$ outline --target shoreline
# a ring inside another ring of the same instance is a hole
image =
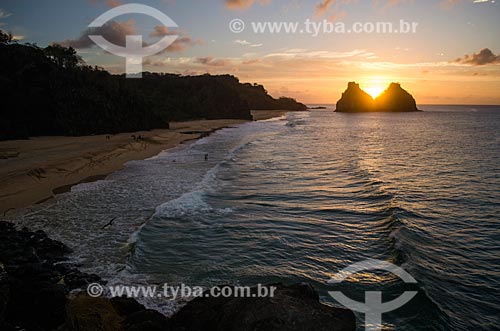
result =
[[[58,194],[69,192],[73,186],[104,179],[109,175],[122,169],[127,162],[146,159],[187,142],[199,139],[221,129],[249,122],[248,120],[221,119],[223,120],[200,120],[185,122],[172,122],[169,129],[124,133],[109,136],[103,135],[76,137],[38,137],[27,140],[4,141],[0,143],[0,197],[0,215],[6,216],[10,212],[33,205],[42,203],[53,198]],[[272,110],[268,111],[251,111],[255,122],[283,116],[289,111]],[[133,139],[134,136],[142,139]]]
[[[318,293],[311,284],[287,284],[279,283],[247,286],[248,294],[244,296],[238,295],[234,285],[221,285],[212,287],[220,290],[232,288],[234,295],[223,296],[213,295],[210,289],[206,289],[188,302],[172,316],[166,316],[154,309],[149,309],[138,301],[134,295],[114,295],[107,290],[106,282],[97,275],[82,272],[66,257],[72,252],[68,246],[51,238],[43,231],[32,232],[27,229],[17,229],[13,223],[0,221],[0,330],[100,330],[121,331],[144,330],[200,330],[204,329],[253,330],[276,330],[275,325],[280,325],[279,330],[331,330],[354,331],[356,327],[355,314],[349,309],[332,307],[321,303]],[[266,288],[266,295],[259,295],[262,288]]]

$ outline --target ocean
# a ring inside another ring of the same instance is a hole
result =
[[[340,306],[327,291],[341,291],[349,297],[363,302],[365,291],[381,290],[385,302],[410,289],[418,291],[418,296],[401,308],[383,315],[384,330],[499,330],[500,295],[500,107],[474,106],[419,106],[425,112],[352,114],[333,113],[332,109],[290,113],[281,118],[244,124],[218,131],[210,136],[162,153],[152,159],[129,162],[124,169],[101,181],[79,185],[54,200],[21,211],[12,220],[33,229],[41,229],[75,249],[71,259],[87,272],[97,273],[112,284],[184,284],[206,287],[219,284],[295,283],[308,282],[317,289],[323,303]],[[378,259],[400,265],[418,281],[412,286],[391,274],[362,272],[337,285],[327,284],[333,275],[352,264],[368,259]],[[155,300],[145,303],[170,314],[176,311],[184,302]],[[363,314],[357,313],[359,330],[363,330]],[[113,227],[102,229],[114,217]]]

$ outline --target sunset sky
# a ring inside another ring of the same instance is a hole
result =
[[[178,24],[179,39],[164,52],[146,60],[145,71],[187,74],[234,74],[244,82],[257,82],[265,85],[269,92],[276,97],[284,95],[294,97],[303,102],[313,104],[337,102],[348,81],[356,81],[370,91],[380,90],[393,81],[399,82],[414,95],[419,104],[500,104],[500,2],[480,0],[336,0],[202,0],[139,0],[135,2],[153,6],[166,14]],[[51,0],[39,1],[17,0],[1,0],[0,5],[0,29],[10,31],[20,40],[44,46],[53,42],[74,46],[88,64],[101,66],[115,73],[124,72],[124,59],[110,54],[106,54],[86,38],[88,24],[111,7],[130,2],[125,0]],[[415,34],[348,34],[320,33],[317,37],[307,33],[254,33],[251,22],[296,22],[301,24],[308,19],[314,22],[344,23],[350,28],[354,22],[391,22],[398,27],[400,20],[419,23]],[[160,22],[144,15],[124,15],[102,28],[102,35],[114,43],[123,43],[125,34],[143,35],[148,43],[153,43],[164,35],[176,32],[158,26]],[[237,34],[230,31],[229,24],[235,17],[246,22],[246,30]]]

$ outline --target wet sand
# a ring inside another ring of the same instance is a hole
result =
[[[125,133],[108,136],[104,135],[77,137],[38,137],[27,140],[20,140],[0,142],[0,216],[14,210],[51,199],[54,195],[69,191],[75,184],[103,179],[111,173],[121,169],[125,163],[129,161],[145,159],[156,155],[164,150],[172,148],[182,143],[205,136],[216,130],[226,127],[234,126],[246,122],[243,120],[198,120],[200,121],[176,122],[170,124],[170,129],[165,129],[131,133]],[[284,115],[286,111],[253,111],[254,120],[264,120]],[[132,137],[143,137],[139,140]]]

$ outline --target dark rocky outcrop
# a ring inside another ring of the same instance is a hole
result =
[[[337,102],[336,112],[365,112],[374,111],[374,101],[372,97],[367,93],[360,88],[359,84],[353,82],[349,82],[347,90],[342,94],[342,98]]]
[[[228,89],[236,91],[239,96],[246,102],[251,110],[279,110],[302,111],[306,111],[308,107],[292,98],[282,97],[275,99],[270,95],[263,85],[258,84],[242,83],[239,82],[238,78],[230,75],[221,75],[219,76],[212,76],[218,81],[224,84]]]
[[[417,107],[416,102],[412,95],[402,88],[399,83],[391,83],[388,89],[387,89],[375,99],[375,107],[377,111],[386,112],[411,112],[418,111]]]
[[[64,327],[65,330],[86,331],[94,330],[109,331],[123,330],[122,325],[123,317],[119,314],[118,314],[110,300],[103,298],[94,298],[82,295],[74,298],[70,301],[67,307],[67,316],[66,323]]]
[[[350,310],[335,308],[321,304],[317,293],[310,285],[302,284],[288,286],[278,284],[273,298],[267,297],[237,298],[207,297],[203,296],[193,300],[170,319],[170,331],[196,331],[200,330],[211,331],[306,331],[354,331],[356,327],[354,314]],[[256,293],[257,289],[253,287],[252,294]]]
[[[3,268],[3,266],[0,266],[0,330],[3,330],[6,323],[5,321],[8,302],[9,302],[10,294],[10,287],[9,287],[7,275]]]
[[[411,112],[418,111],[415,100],[412,95],[402,88],[399,83],[391,83],[389,87],[379,96],[375,100],[360,88],[358,83],[353,82],[349,82],[347,90],[343,93],[342,97],[337,104],[336,112]]]
[[[26,229],[16,230],[11,223],[0,222],[0,330],[18,327],[28,330],[50,330],[55,329],[64,323],[66,316],[67,295],[72,289],[85,288],[88,284],[101,280],[98,276],[85,274],[77,270],[75,266],[65,263],[65,255],[70,252],[69,248],[61,243],[51,239],[42,231],[31,232]]]
[[[131,298],[119,297],[110,299],[106,298],[95,298],[82,294],[71,299],[67,307],[67,316],[66,323],[60,330],[75,331],[93,331],[97,330],[108,331],[163,331],[168,330],[168,322],[166,317],[162,314],[156,311],[146,308],[135,300]]]
[[[0,222],[0,330],[5,331],[15,330],[40,331],[50,330],[71,331],[159,331],[163,330],[178,331],[234,331],[309,331],[355,331],[355,315],[349,310],[330,307],[320,303],[318,295],[310,285],[277,285],[274,297],[227,298],[203,297],[194,299],[170,319],[158,312],[145,307],[134,299],[128,298],[93,298],[83,293],[89,283],[103,283],[98,276],[82,273],[75,266],[65,262],[65,255],[71,250],[63,244],[51,239],[42,231],[31,232],[26,229],[17,230],[12,223]],[[71,290],[81,290],[80,294],[68,295]],[[257,289],[253,288],[251,293],[256,293]]]

